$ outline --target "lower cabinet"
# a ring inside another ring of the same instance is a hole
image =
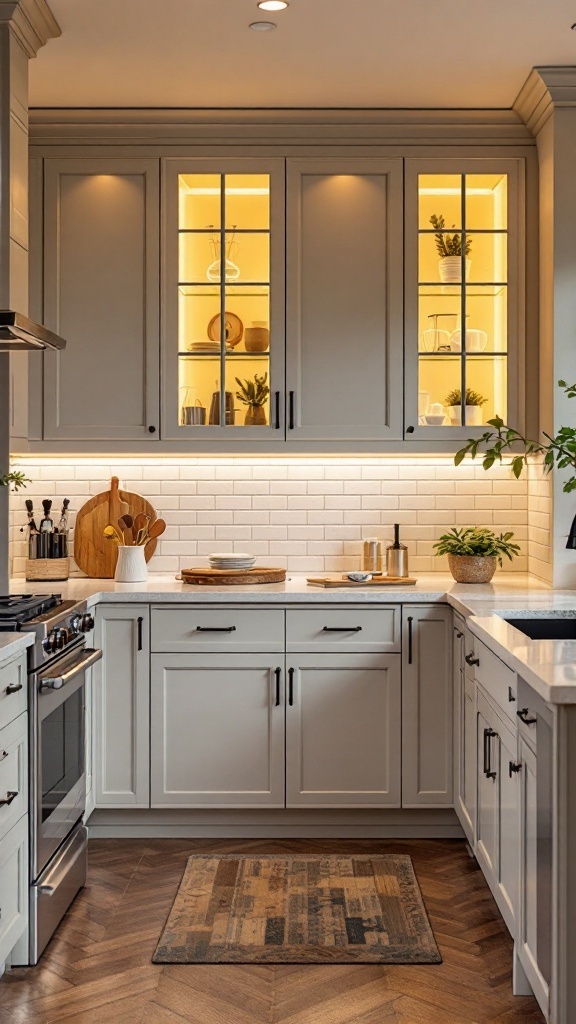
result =
[[[24,814],[19,820],[0,841],[0,964],[4,963],[26,930],[28,922],[28,815]]]
[[[103,657],[92,669],[93,708],[93,744],[91,754],[94,766],[92,783],[97,807],[149,808],[149,770],[150,748],[149,723],[149,610],[147,605],[114,604],[97,607],[95,630],[95,645],[103,650]]]
[[[476,732],[476,689],[474,681],[467,676],[464,669],[465,640],[464,621],[455,615],[455,623],[453,629],[453,717],[454,783],[454,808],[470,845],[474,847],[476,836],[477,753]]]
[[[521,796],[520,775],[522,767],[517,760],[517,738],[479,689],[477,696],[478,801],[476,855],[504,919],[511,933],[516,934],[518,917],[520,864],[520,804]]]
[[[401,807],[401,675],[399,655],[346,655],[336,652],[332,654],[289,655],[287,659],[286,742],[286,807],[367,808]]]
[[[225,808],[284,807],[284,656],[229,654],[167,655],[152,655],[151,684],[151,807]]]
[[[402,807],[418,807],[451,808],[453,804],[453,693],[451,664],[452,658],[452,610],[443,604],[423,605],[403,606],[402,670]]]

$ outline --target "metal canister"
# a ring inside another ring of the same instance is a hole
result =
[[[404,578],[409,576],[408,563],[408,550],[406,546],[400,543],[399,536],[400,524],[394,524],[394,543],[386,548],[386,572],[388,576]]]
[[[362,560],[361,570],[366,572],[370,572],[374,574],[381,574],[382,570],[382,546],[381,541],[377,538],[366,538],[363,545]]]

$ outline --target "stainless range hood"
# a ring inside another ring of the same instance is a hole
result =
[[[11,352],[49,350],[63,350],[66,346],[66,341],[42,325],[38,324],[21,314],[10,310],[0,310],[0,352]]]

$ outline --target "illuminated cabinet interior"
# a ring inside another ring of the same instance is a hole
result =
[[[178,198],[178,406],[180,427],[204,428],[219,426],[252,429],[270,424],[270,369],[271,349],[275,342],[270,329],[270,174],[201,173],[180,173],[177,178]]]
[[[417,346],[418,426],[425,429],[480,426],[496,415],[506,421],[508,416],[509,293],[509,177],[507,173],[418,173],[417,178],[418,209],[417,300]]]

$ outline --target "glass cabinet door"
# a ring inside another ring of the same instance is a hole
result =
[[[466,436],[498,415],[507,423],[516,413],[516,402],[519,317],[518,216],[518,167],[515,161],[503,161],[500,167],[483,161],[467,161],[463,167],[453,161],[448,170],[445,163],[433,170],[412,166],[409,178],[407,201],[412,204],[411,233],[407,235],[408,267],[406,334],[407,349],[411,354],[407,394],[407,424],[411,434],[431,439],[455,435]]]
[[[275,207],[283,200],[283,179],[268,166],[237,169],[241,161],[225,161],[217,168],[202,161],[190,161],[175,168],[170,161],[166,178],[168,217],[166,262],[168,267],[166,304],[165,373],[172,393],[165,398],[169,418],[165,429],[168,436],[244,436],[283,430],[284,411],[281,407],[283,362],[283,246],[281,222],[273,229]]]

